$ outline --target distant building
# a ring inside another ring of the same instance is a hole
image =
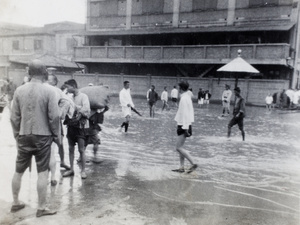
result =
[[[283,79],[295,84],[295,56],[297,52],[298,41],[297,35],[299,4],[298,0],[150,0],[87,0],[87,23],[85,35],[86,41],[85,46],[75,47],[75,61],[86,65],[88,73],[121,74],[157,75],[207,77],[230,76],[230,74],[217,74],[216,70],[237,56],[237,50],[242,49],[242,57],[261,72],[258,78],[271,79]]]
[[[85,29],[85,25],[71,22],[59,22],[61,23],[48,24],[43,27],[34,27],[5,23],[0,23],[0,77],[7,77],[9,69],[23,68],[31,59],[43,57],[50,64],[45,66],[57,67],[59,71],[73,71],[79,70],[76,63],[72,62],[73,58],[74,47],[78,46],[82,46],[84,39],[83,37],[74,35]],[[7,68],[8,64],[10,68]]]

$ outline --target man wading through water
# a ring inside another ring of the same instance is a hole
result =
[[[191,97],[188,92],[189,85],[187,81],[183,81],[179,83],[179,90],[181,94],[181,96],[177,113],[175,117],[175,121],[177,121],[177,132],[178,138],[177,136],[176,150],[178,151],[180,158],[180,168],[171,171],[183,173],[184,171],[185,173],[184,164],[184,160],[186,159],[191,163],[191,167],[187,170],[187,173],[191,173],[193,171],[197,168],[197,164],[194,163],[189,153],[184,149],[183,148],[186,138],[191,136],[192,134],[192,124],[194,121],[194,111],[192,102]]]
[[[129,89],[130,83],[129,81],[124,81],[124,88],[120,91],[119,96],[119,98],[122,109],[123,114],[125,118],[125,123],[124,121],[119,129],[120,132],[124,126],[125,128],[125,132],[129,131],[128,130],[130,117],[131,117],[131,109],[134,108],[134,104],[133,104],[130,92],[130,87]]]

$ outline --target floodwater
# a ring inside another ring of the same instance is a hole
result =
[[[205,108],[198,108],[195,103],[195,122],[193,126],[193,136],[186,140],[185,147],[199,166],[197,170],[190,174],[180,174],[170,171],[179,167],[179,157],[175,149],[176,137],[175,106],[168,111],[160,112],[161,102],[158,103],[155,118],[150,118],[146,101],[142,99],[133,99],[137,109],[144,115],[140,117],[133,113],[128,133],[118,132],[118,128],[123,121],[121,110],[117,98],[112,98],[110,109],[106,114],[101,134],[101,144],[99,152],[102,163],[87,162],[87,180],[81,180],[79,166],[75,165],[75,177],[62,179],[58,165],[56,177],[59,182],[54,188],[49,185],[49,207],[58,210],[57,215],[39,218],[34,217],[37,204],[36,183],[36,170],[34,166],[31,173],[25,171],[19,198],[26,203],[26,208],[14,214],[9,213],[12,200],[11,189],[11,180],[13,173],[16,154],[15,144],[9,123],[9,113],[6,108],[1,116],[0,127],[0,162],[0,201],[1,205],[0,224],[133,224],[185,225],[194,224],[264,224],[293,225],[299,224],[300,196],[300,112],[275,110],[269,113],[262,107],[247,107],[247,116],[244,122],[247,141],[243,142],[238,126],[232,127],[232,137],[229,142],[226,137],[227,125],[230,117],[219,118],[222,109],[220,105],[212,104]],[[90,159],[93,155],[92,146],[88,146],[86,153]],[[66,161],[68,163],[67,144],[65,139]],[[60,158],[56,153],[57,162]],[[187,161],[185,167],[190,167]],[[76,158],[80,155],[76,151]]]

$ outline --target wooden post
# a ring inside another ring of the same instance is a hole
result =
[[[127,0],[126,9],[126,30],[130,30],[131,29],[132,17],[132,0]]]
[[[236,0],[228,0],[228,4],[227,19],[227,25],[233,25],[235,20],[235,10]]]
[[[180,0],[173,0],[173,13],[172,26],[174,27],[178,27],[179,25],[179,20],[180,4]]]

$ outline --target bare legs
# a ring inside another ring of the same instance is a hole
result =
[[[244,126],[239,124],[239,128],[241,132],[243,142],[244,140],[245,142],[245,133],[243,127]],[[228,125],[227,138],[230,138],[232,125],[230,124]]]
[[[78,149],[80,154],[81,162],[81,171],[82,173],[85,172],[86,157],[85,152],[85,148],[84,143],[85,145],[84,141],[85,143],[84,139],[79,138],[78,141]],[[74,160],[74,153],[73,155],[73,162]]]
[[[184,168],[184,161],[185,157],[193,166],[194,164],[194,163],[189,153],[184,149],[183,150],[183,146],[185,142],[186,138],[184,134],[181,135],[177,137],[176,149],[179,153],[180,159],[180,164],[181,168]]]
[[[155,114],[155,105],[154,104],[149,106],[150,108],[150,117],[154,118]]]
[[[125,132],[129,131],[128,130],[129,125],[130,115],[127,115],[125,118],[125,122],[122,123],[120,131],[121,131],[122,128],[125,127]]]
[[[54,186],[56,185],[55,172],[56,174],[56,166],[55,151],[54,143],[52,143],[51,148],[51,152],[49,166],[51,174],[51,185]]]
[[[19,173],[15,172],[15,173],[12,180],[12,187],[13,201],[13,205],[17,205],[20,204],[19,198],[18,198],[21,186],[21,183],[22,177],[24,173]]]
[[[48,175],[48,171],[46,171],[38,173],[37,187],[38,197],[39,198],[38,203],[38,209],[43,210],[46,208],[46,199],[47,187]]]
[[[48,173],[48,169],[47,171],[41,172],[38,173],[37,187],[38,197],[38,209],[43,210],[46,208],[46,197],[47,191]],[[21,183],[22,177],[24,173],[19,173],[15,172],[15,173],[12,180],[12,185],[13,201],[13,205],[19,205],[20,203],[19,198],[19,194],[21,186]]]
[[[167,102],[164,100],[163,101],[163,106],[161,111],[162,111],[166,108],[168,111],[169,106]]]
[[[85,140],[81,138],[78,138],[77,142],[78,144],[78,150],[80,154],[81,172],[81,178],[83,179],[87,178],[87,176],[85,172],[86,157],[85,152]],[[74,168],[75,148],[74,144],[69,142],[69,154],[70,166],[70,170],[65,172],[63,175],[64,177],[73,176],[74,174]]]

